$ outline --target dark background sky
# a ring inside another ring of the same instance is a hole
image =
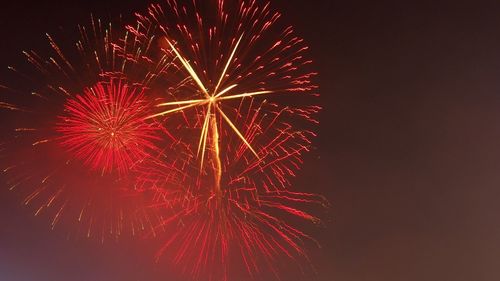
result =
[[[324,194],[332,201],[329,224],[317,234],[324,247],[319,251],[313,250],[319,281],[377,281],[500,280],[500,3],[493,1],[393,1],[398,4],[377,1],[275,0],[274,4],[309,43],[321,75],[320,81],[323,106],[320,135],[316,142],[320,159],[310,159],[297,182]],[[0,193],[0,281],[143,281],[172,280],[162,268],[138,253],[137,246],[110,243],[102,246],[90,241],[65,240],[63,231],[50,231],[46,221],[34,217],[13,194],[1,188]],[[105,0],[97,1],[49,1],[7,1],[0,6],[0,65],[6,66],[20,61],[19,51],[45,44],[44,33],[57,31],[59,25],[68,27],[87,22],[91,12],[99,16],[115,16],[133,9],[144,9],[146,0],[128,1]]]

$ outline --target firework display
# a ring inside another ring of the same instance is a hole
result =
[[[328,205],[326,199],[294,184],[294,179],[302,167],[304,154],[310,151],[318,122],[318,87],[314,81],[317,75],[304,40],[295,35],[294,28],[283,23],[281,14],[272,10],[270,3],[253,0],[202,0],[182,1],[166,0],[159,4],[152,4],[145,13],[136,13],[136,23],[111,28],[92,18],[90,27],[79,27],[81,38],[73,55],[68,54],[48,36],[54,56],[44,59],[33,51],[25,52],[32,72],[11,68],[22,79],[24,87],[1,87],[8,95],[0,105],[14,120],[6,126],[1,148],[4,173],[11,189],[21,189],[26,193],[24,204],[35,206],[35,213],[50,212],[53,227],[64,217],[74,220],[86,236],[119,237],[125,231],[148,237],[154,236],[162,244],[156,255],[158,261],[167,260],[184,274],[196,280],[228,280],[235,276],[254,278],[262,274],[279,278],[291,261],[300,271],[310,265],[306,247],[317,242],[305,229],[321,223],[317,211]]]

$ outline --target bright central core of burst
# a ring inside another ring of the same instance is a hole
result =
[[[231,120],[219,106],[219,102],[226,100],[239,99],[261,95],[270,94],[274,92],[264,90],[260,91],[240,93],[238,94],[229,94],[231,90],[237,87],[237,84],[231,85],[222,90],[219,90],[223,83],[230,65],[233,61],[243,36],[243,34],[236,43],[224,67],[221,71],[217,84],[211,94],[207,88],[201,80],[187,59],[183,57],[174,45],[169,40],[165,38],[168,44],[175,54],[177,58],[182,64],[184,68],[189,74],[191,79],[195,82],[202,94],[204,98],[189,100],[163,103],[158,105],[160,107],[170,106],[175,108],[161,112],[149,117],[151,118],[159,116],[163,116],[184,110],[196,106],[205,106],[205,113],[203,125],[198,145],[198,154],[201,158],[201,164],[202,168],[205,155],[205,151],[209,150],[213,152],[212,157],[216,163],[216,174],[221,175],[219,148],[219,135],[217,121],[217,115],[221,116],[231,129],[252,152],[257,157],[259,157],[257,153],[253,148],[250,143]],[[211,144],[211,149],[207,149],[207,142],[210,138]]]
[[[250,143],[240,131],[230,118],[226,115],[219,105],[221,101],[233,99],[241,99],[247,97],[252,97],[260,95],[270,94],[274,92],[265,90],[232,94],[229,93],[239,85],[233,84],[221,90],[219,90],[223,83],[229,68],[236,54],[239,45],[243,37],[243,34],[236,43],[224,67],[221,71],[218,81],[212,93],[209,93],[208,89],[188,61],[166,37],[165,39],[177,58],[182,64],[185,70],[189,73],[190,77],[197,85],[203,97],[200,99],[196,99],[163,103],[158,105],[160,107],[174,107],[173,109],[167,110],[151,116],[150,118],[159,116],[163,116],[184,110],[192,107],[201,106],[205,106],[204,115],[204,119],[198,146],[198,155],[201,159],[200,164],[203,169],[205,155],[206,151],[211,152],[211,157],[212,163],[211,168],[215,178],[215,188],[218,193],[220,190],[220,182],[222,174],[222,169],[219,146],[220,138],[217,120],[222,119],[228,124],[231,129],[241,140],[254,155],[259,158],[259,156]]]
[[[95,137],[98,142],[101,146],[105,147],[120,146],[126,146],[128,142],[128,138],[124,136],[127,134],[126,130],[111,120],[117,120],[118,116],[110,116],[104,119],[110,124],[97,124],[96,127],[97,129],[95,133]]]

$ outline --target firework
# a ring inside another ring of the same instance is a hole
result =
[[[127,58],[118,56],[116,50],[121,43],[125,44],[129,39],[127,32],[123,29],[117,31],[109,25],[103,25],[100,20],[92,20],[90,26],[79,26],[80,39],[74,44],[68,43],[70,36],[66,37],[62,46],[57,44],[55,38],[47,34],[52,54],[46,58],[33,51],[23,52],[28,62],[27,66],[9,67],[14,75],[9,86],[2,86],[3,97],[0,106],[5,109],[2,113],[6,133],[3,135],[2,168],[10,188],[24,195],[23,203],[32,207],[36,215],[47,214],[52,227],[64,221],[76,226],[78,234],[103,239],[109,237],[116,238],[125,233],[135,234],[151,227],[153,218],[146,209],[146,193],[136,187],[135,180],[130,171],[134,164],[141,161],[154,151],[155,132],[161,129],[153,120],[145,121],[145,117],[152,114],[145,93],[150,77],[139,70],[135,71],[134,64]]]
[[[144,93],[136,93],[136,90],[120,84],[116,85],[112,82],[107,85],[100,83],[93,87],[85,90],[84,95],[68,101],[66,105],[67,114],[61,117],[56,130],[62,134],[60,140],[61,144],[94,169],[100,169],[104,173],[117,169],[121,173],[125,173],[137,162],[147,157],[148,152],[155,149],[153,142],[159,138],[154,133],[159,130],[157,125],[145,123],[145,118],[149,113],[148,105],[144,98]]]
[[[183,4],[167,0],[165,5],[151,5],[146,15],[138,15],[138,24],[127,28],[145,46],[155,41],[164,54],[160,60],[144,56],[140,59],[151,69],[159,69],[157,80],[164,80],[163,97],[158,98],[156,113],[148,118],[161,121],[175,139],[158,160],[161,168],[154,168],[152,164],[143,169],[142,181],[159,194],[155,205],[169,214],[159,227],[170,233],[161,253],[171,256],[176,263],[184,263],[195,278],[219,280],[227,276],[232,261],[239,259],[250,274],[259,272],[264,263],[271,272],[277,273],[276,264],[280,256],[307,258],[302,242],[310,237],[286,221],[298,219],[318,223],[318,219],[307,212],[304,206],[294,207],[295,203],[325,205],[324,200],[311,194],[291,191],[292,180],[301,166],[303,154],[310,150],[315,127],[318,122],[315,117],[320,108],[316,105],[317,87],[312,80],[316,75],[307,54],[308,47],[294,33],[292,27],[284,26],[279,20],[280,14],[272,11],[268,3],[260,7],[256,1],[193,1]]]
[[[224,150],[238,147],[236,157],[243,157],[247,163],[244,170],[262,170],[264,166],[272,166],[287,162],[284,158],[293,163],[274,170],[273,180],[261,184],[267,191],[286,188],[289,184],[286,179],[300,166],[300,155],[310,148],[310,138],[315,135],[312,130],[317,122],[314,116],[320,109],[315,103],[317,87],[311,79],[317,74],[309,69],[311,62],[307,57],[307,47],[300,38],[296,37],[291,27],[284,27],[277,24],[280,14],[271,11],[268,4],[262,7],[257,5],[255,1],[214,1],[206,2],[194,1],[186,6],[168,0],[166,6],[152,5],[147,16],[138,15],[138,27],[148,26],[148,33],[153,25],[158,32],[156,37],[166,56],[173,56],[177,64],[159,62],[156,67],[161,69],[172,68],[166,80],[172,81],[172,71],[181,74],[174,87],[166,88],[164,101],[156,104],[161,110],[149,118],[160,117],[173,123],[177,115],[187,123],[187,127],[199,129],[196,145],[196,153],[202,169],[215,170],[217,182],[222,175],[224,163]],[[129,27],[131,33],[149,43],[148,36],[139,28]],[[187,143],[192,143],[192,138],[179,134]],[[209,153],[210,162],[205,161]]]

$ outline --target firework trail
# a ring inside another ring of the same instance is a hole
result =
[[[292,27],[285,26],[279,21],[281,14],[272,11],[268,3],[260,7],[256,1],[194,1],[185,2],[167,1],[162,5],[151,5],[147,13],[137,15],[138,23],[127,28],[144,46],[155,40],[163,53],[160,60],[146,56],[141,57],[142,66],[163,71],[155,76],[163,87],[163,93],[157,100],[157,112],[149,117],[161,121],[172,136],[172,141],[155,160],[140,168],[142,175],[139,182],[149,190],[155,190],[157,194],[153,205],[167,214],[158,228],[168,233],[165,244],[159,254],[168,256],[196,279],[225,280],[231,276],[232,263],[239,262],[251,276],[265,270],[279,276],[280,257],[287,257],[296,261],[308,259],[304,246],[305,240],[314,240],[289,221],[308,221],[316,225],[320,220],[306,210],[328,205],[321,196],[300,192],[292,191],[292,180],[301,166],[303,154],[310,150],[315,127],[318,123],[315,116],[321,108],[317,104],[317,87],[313,81],[317,74],[313,70],[303,40],[295,35]],[[123,56],[134,55],[124,51]]]
[[[101,21],[92,19],[90,26],[79,26],[80,38],[73,47],[60,46],[52,36],[47,35],[52,53],[47,59],[33,51],[23,52],[28,62],[28,66],[19,68],[9,67],[14,75],[10,86],[2,86],[2,120],[10,120],[4,124],[7,133],[3,134],[2,169],[10,188],[24,195],[23,203],[33,207],[36,216],[45,213],[50,219],[52,228],[63,221],[75,223],[79,234],[104,240],[109,237],[114,239],[125,233],[135,234],[152,227],[154,218],[145,209],[146,201],[144,192],[136,187],[135,180],[130,172],[136,162],[140,162],[155,150],[154,143],[161,126],[153,121],[144,119],[152,113],[151,102],[147,101],[144,92],[150,79],[146,73],[137,72],[130,61],[116,54],[117,43],[130,41],[129,35],[123,28],[117,32],[109,25],[104,26]]]

